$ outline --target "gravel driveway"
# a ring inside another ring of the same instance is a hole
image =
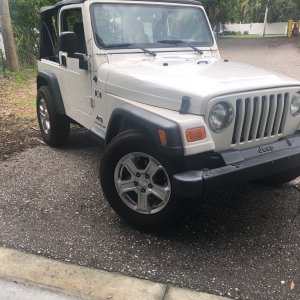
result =
[[[287,75],[300,80],[300,37],[291,39],[281,38],[251,39],[235,39],[219,38],[219,44],[222,58],[251,64],[283,74]]]
[[[78,130],[72,133],[69,146],[63,149],[57,150],[47,147],[37,147],[22,153],[7,161],[0,163],[0,245],[20,249],[50,257],[138,277],[195,289],[238,299],[300,299],[300,186],[296,181],[281,188],[270,188],[255,184],[244,185],[224,192],[219,191],[203,201],[199,201],[199,207],[175,228],[157,235],[138,232],[119,220],[104,199],[99,184],[98,171],[100,158],[103,150],[101,146],[93,141],[85,130]],[[259,44],[259,40],[220,40],[223,57],[260,65],[300,78],[299,70],[300,58],[298,45],[294,43],[281,45],[282,41],[270,39]],[[298,58],[294,60],[294,53],[298,53]]]

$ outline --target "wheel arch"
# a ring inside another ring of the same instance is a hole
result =
[[[137,107],[134,107],[130,105],[125,105],[125,106],[115,109],[111,115],[107,130],[105,141],[106,146],[117,135],[126,130],[137,130],[142,132],[151,138],[155,147],[162,153],[172,156],[178,156],[183,155],[183,148],[179,126],[174,122],[150,112]],[[161,144],[158,133],[158,129],[162,129],[166,133],[167,141],[167,145],[165,146]]]
[[[37,77],[37,90],[39,90],[42,86],[46,86],[48,87],[52,97],[56,111],[60,114],[66,114],[62,96],[57,78],[55,74],[51,72],[43,71],[39,71]]]

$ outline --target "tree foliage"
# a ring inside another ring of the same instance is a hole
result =
[[[54,0],[9,0],[10,9],[12,22],[18,51],[19,61],[24,65],[33,65],[35,64],[39,49],[39,39],[40,17],[39,11],[42,6],[52,5],[58,1]]]
[[[202,2],[206,8],[212,24],[231,22],[240,22],[244,23],[253,22],[263,22],[265,14],[267,4],[269,8],[269,13],[268,22],[285,22],[289,19],[300,20],[300,0],[230,0],[202,0]]]

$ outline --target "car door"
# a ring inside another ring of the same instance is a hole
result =
[[[60,51],[59,56],[61,68],[61,81],[63,85],[64,99],[67,102],[70,109],[70,116],[81,123],[85,123],[85,116],[91,115],[93,110],[93,102],[91,96],[91,70],[84,70],[79,68],[79,59],[77,58],[69,57],[67,53]],[[76,5],[65,7],[61,9],[59,20],[60,18],[59,34],[66,32],[76,32],[78,39],[78,52],[87,55],[87,51],[84,27],[83,23],[81,6]]]

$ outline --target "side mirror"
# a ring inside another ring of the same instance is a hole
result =
[[[72,32],[62,32],[59,37],[59,49],[60,51],[68,53],[69,56],[72,56],[76,51],[77,53],[79,48],[78,43],[78,38],[76,33]]]

